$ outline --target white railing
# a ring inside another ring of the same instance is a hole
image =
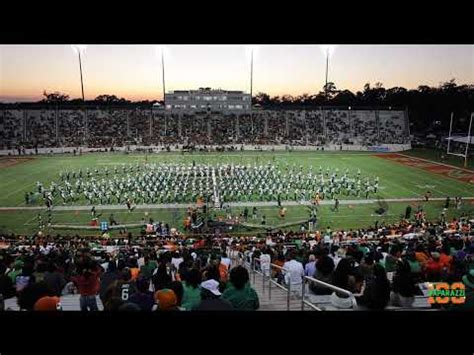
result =
[[[330,284],[316,279],[312,277],[307,276],[303,276],[302,299],[302,310],[304,310],[304,305],[312,305],[311,303],[305,300],[305,288],[307,281],[318,284],[320,286],[330,289],[334,291],[345,295],[349,297],[352,303],[352,307],[351,308],[355,309],[357,306],[357,302],[353,293],[349,291]]]
[[[284,267],[271,263],[268,265],[269,269],[269,274],[267,276],[261,266],[261,261],[259,258],[255,258],[249,263],[246,262],[246,266],[250,266],[252,273],[253,280],[253,284],[255,284],[256,275],[257,273],[262,275],[262,294],[265,295],[266,282],[267,282],[266,278],[268,277],[268,299],[271,300],[272,292],[272,285],[273,285],[283,290],[287,293],[287,311],[291,310],[291,292],[292,294],[291,286],[291,282],[286,283],[284,287],[272,278],[272,272],[275,268],[280,270],[283,272],[287,271]],[[302,308],[304,311],[304,306],[305,304],[314,310],[321,311],[321,309],[307,301],[306,302],[303,298],[302,302],[303,302]],[[260,266],[260,272],[257,268],[257,262]]]

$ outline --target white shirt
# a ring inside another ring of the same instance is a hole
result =
[[[263,271],[265,275],[268,275],[269,273],[271,261],[271,258],[269,254],[262,254],[260,257],[260,262],[262,273]]]
[[[101,264],[101,267],[105,270],[103,271],[107,271],[108,267],[109,262],[108,264],[108,262],[105,262]]]
[[[222,257],[221,259],[221,263],[226,265],[228,269],[230,268],[231,264],[231,259],[227,257]]]
[[[183,258],[182,257],[178,258],[174,258],[174,256],[171,261],[172,265],[174,265],[175,268],[178,269],[180,264],[183,262]]]
[[[293,260],[285,262],[285,264],[283,265],[285,277],[285,281],[286,281],[292,284],[301,284],[302,282],[302,278],[304,275],[304,269],[302,263],[297,261],[293,259]]]

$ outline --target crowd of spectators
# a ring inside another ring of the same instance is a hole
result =
[[[176,113],[166,114],[162,111],[131,109],[126,110],[111,109],[107,110],[90,109],[86,110],[3,110],[0,117],[0,148],[11,149],[21,145],[27,148],[40,147],[56,147],[77,146],[86,144],[95,148],[118,146],[124,146],[128,144],[163,145],[185,144],[190,145],[266,144],[299,145],[347,144],[364,145],[406,143],[409,139],[405,123],[405,113],[400,111],[323,110],[302,111],[304,110],[283,111],[257,110],[251,114],[180,114]]]
[[[276,232],[263,234],[227,235],[213,235],[133,236],[129,233],[125,238],[64,236],[5,236],[0,239],[0,293],[4,299],[16,297],[19,307],[24,310],[56,310],[63,294],[79,293],[81,310],[98,310],[97,297],[101,300],[104,309],[113,311],[122,310],[255,310],[259,308],[258,295],[251,285],[247,265],[256,265],[263,273],[284,285],[289,285],[294,297],[302,297],[303,274],[354,293],[358,308],[379,310],[391,306],[407,308],[413,307],[415,297],[421,293],[420,284],[442,282],[462,282],[465,287],[465,303],[430,306],[434,308],[474,310],[474,243],[470,221],[454,220],[442,223],[400,221],[392,225],[373,226],[366,229],[332,231],[330,227],[314,232]],[[308,283],[308,295],[330,295],[331,303],[339,309],[354,308],[353,299],[315,283]]]

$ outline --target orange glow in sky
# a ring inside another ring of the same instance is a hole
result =
[[[330,61],[329,78],[339,89],[362,90],[364,83],[382,82],[385,87],[402,86],[409,89],[422,85],[436,86],[455,77],[457,84],[474,84],[474,46],[464,45],[338,45]],[[64,92],[72,98],[81,97],[78,58],[69,45],[9,45],[0,47],[0,101],[29,101],[42,99],[43,90]],[[92,99],[101,94],[112,94],[132,100],[162,99],[161,60],[152,45],[89,45],[83,56],[84,85],[86,99]],[[245,46],[235,45],[173,45],[165,47],[166,90],[187,89],[206,87],[249,91],[250,81],[249,75],[250,65]],[[325,57],[318,45],[263,45],[258,47],[254,60],[254,93],[265,92],[271,95],[299,95],[304,93],[315,94],[323,88],[325,77]]]

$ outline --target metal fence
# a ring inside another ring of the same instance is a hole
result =
[[[262,277],[262,294],[268,293],[268,299],[271,300],[272,294],[272,288],[278,287],[287,293],[287,311],[291,310],[291,297],[292,291],[291,286],[291,282],[288,282],[283,285],[276,281],[272,276],[273,271],[276,269],[280,270],[284,274],[286,270],[284,267],[271,263],[268,266],[268,276],[266,273],[267,265],[263,269],[261,259],[255,258],[249,262],[245,259],[243,263],[247,267],[251,269],[251,275],[254,285],[258,274],[258,275]],[[357,309],[357,302],[355,296],[352,292],[324,282],[308,276],[303,276],[302,279],[301,308],[302,311],[306,310],[306,306],[317,311],[322,311],[322,309],[316,305],[305,299],[306,293],[306,285],[310,283],[315,283],[331,290],[345,295],[350,298],[352,305],[352,309]]]

